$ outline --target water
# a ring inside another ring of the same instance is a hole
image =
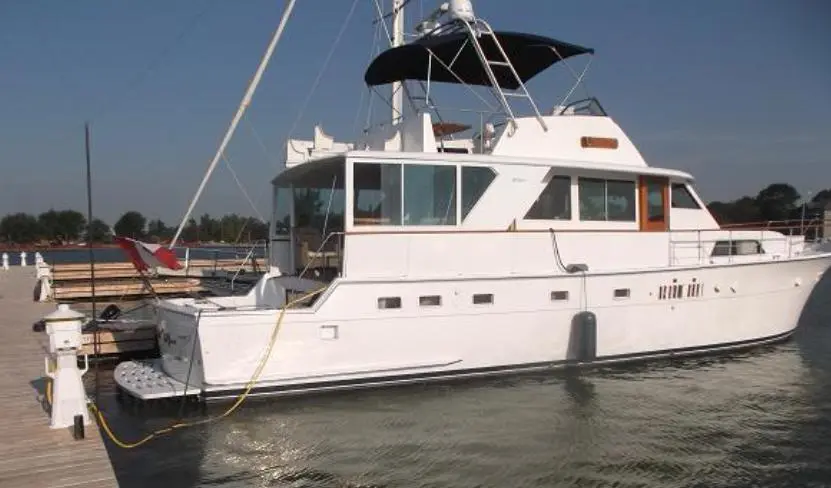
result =
[[[579,374],[551,373],[452,385],[419,386],[302,398],[254,400],[222,421],[169,434],[131,451],[107,445],[121,487],[557,487],[819,487],[831,484],[831,283],[826,276],[808,304],[795,339],[784,344],[713,357],[605,368]],[[115,402],[110,371],[100,373],[101,401],[117,432],[128,440],[173,421],[179,404],[149,408]],[[222,412],[227,403],[188,413],[193,418]]]
[[[250,250],[251,246],[227,246],[225,247],[203,247],[190,249],[189,253],[190,259],[243,259]],[[89,263],[89,250],[85,248],[73,248],[71,249],[50,249],[39,251],[47,264]],[[121,248],[115,247],[107,248],[93,248],[93,256],[98,263],[127,262],[127,256]],[[21,257],[19,250],[5,250],[0,253],[8,253],[10,266],[19,266]],[[26,251],[27,265],[32,266],[35,260],[35,251]],[[184,261],[186,252],[185,248],[178,247],[174,249],[179,259]],[[259,258],[264,257],[264,249],[258,248],[254,255]]]

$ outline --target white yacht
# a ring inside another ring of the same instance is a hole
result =
[[[153,361],[119,363],[114,374],[120,388],[141,400],[192,394],[207,399],[240,395],[285,394],[409,383],[726,350],[783,340],[793,332],[805,302],[831,262],[830,251],[799,236],[775,231],[721,229],[698,196],[688,173],[648,165],[631,140],[594,97],[568,102],[573,88],[558,106],[542,107],[527,89],[527,82],[550,67],[593,54],[592,49],[537,35],[494,30],[475,14],[469,1],[454,0],[440,6],[406,43],[397,18],[394,46],[375,57],[364,74],[368,87],[393,85],[392,121],[368,129],[359,141],[336,142],[316,126],[313,140],[287,140],[284,169],[273,179],[274,197],[269,270],[247,295],[201,299],[173,299],[157,302],[161,358]],[[436,91],[449,85],[473,92],[486,107],[482,112],[462,111],[473,123],[454,122],[435,104]],[[578,83],[584,75],[568,67]]]

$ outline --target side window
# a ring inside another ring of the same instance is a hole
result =
[[[587,221],[606,221],[605,180],[589,178],[578,178],[579,214],[580,220]]]
[[[672,208],[696,209],[700,209],[700,207],[685,184],[681,183],[674,183],[671,188],[671,204]]]
[[[567,176],[554,176],[550,180],[525,216],[524,219],[543,220],[571,220],[571,178]]]
[[[634,181],[624,181],[608,180],[606,183],[606,193],[607,215],[608,220],[613,221],[627,221],[634,222],[636,219],[636,185]]]
[[[621,221],[634,222],[636,218],[636,186],[634,181],[618,180],[609,180],[580,177],[578,181],[579,210],[580,220],[587,221]]]
[[[755,240],[721,240],[716,242],[710,256],[738,256],[747,255],[766,254],[760,242]]]
[[[424,225],[456,225],[456,198],[457,194],[456,165],[422,165],[406,164],[404,168],[404,199],[403,224],[411,226]]]
[[[354,225],[401,225],[401,177],[402,169],[400,164],[374,163],[355,163],[353,169],[353,199],[353,219]]]
[[[485,167],[463,166],[461,169],[461,189],[462,211],[461,216],[463,221],[496,177],[495,172],[490,168]]]

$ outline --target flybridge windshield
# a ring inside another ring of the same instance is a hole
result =
[[[274,182],[275,186],[274,233],[278,235],[290,233],[291,226],[324,236],[332,232],[342,232],[344,228],[344,211],[345,193],[344,189],[345,171],[345,161],[341,158],[307,163],[289,169],[276,178]]]

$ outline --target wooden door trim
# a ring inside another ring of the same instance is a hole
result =
[[[652,176],[639,176],[638,195],[639,223],[639,231],[654,232],[665,232],[669,230],[670,207],[669,196],[669,187],[670,183],[669,178]],[[659,182],[663,184],[662,191],[662,197],[664,210],[663,213],[663,221],[659,223],[653,223],[649,222],[647,212],[648,205],[647,192],[647,182]]]

